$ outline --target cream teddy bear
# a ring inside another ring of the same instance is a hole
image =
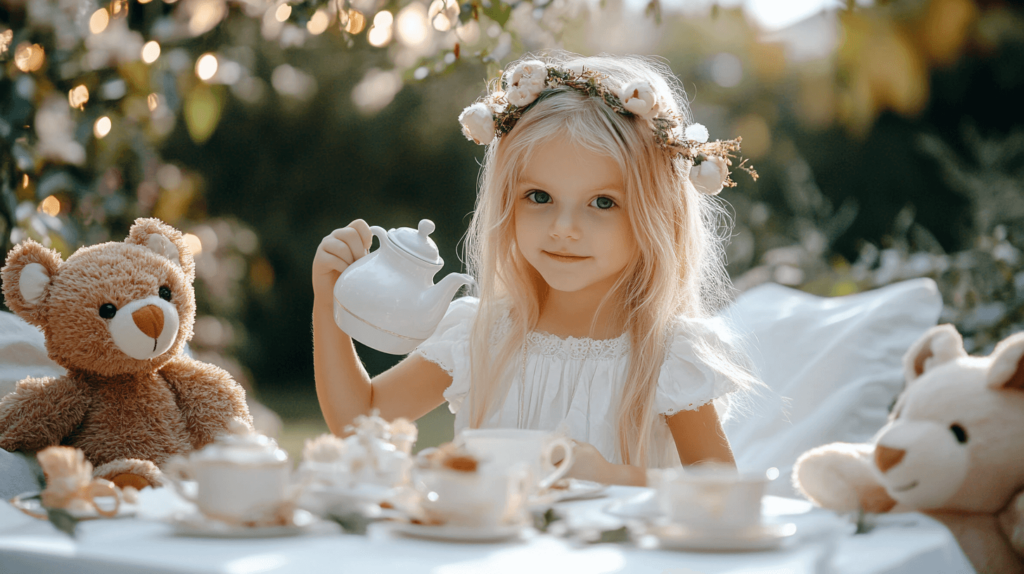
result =
[[[898,398],[886,426],[876,436],[872,444],[835,443],[813,449],[799,457],[793,475],[794,483],[810,500],[823,507],[842,512],[859,510],[875,512],[921,511],[946,524],[978,572],[1024,572],[1024,372],[1024,332],[1003,340],[989,357],[968,357],[960,335],[950,324],[932,328],[904,355],[905,390]]]

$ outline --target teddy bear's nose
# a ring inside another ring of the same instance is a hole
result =
[[[874,456],[876,465],[879,469],[883,473],[894,466],[899,463],[906,454],[906,450],[890,448],[880,445],[876,445],[875,454]]]
[[[162,310],[158,307],[154,305],[148,305],[139,309],[132,313],[132,317],[134,322],[139,329],[148,336],[155,339],[159,337],[164,325],[164,316]]]

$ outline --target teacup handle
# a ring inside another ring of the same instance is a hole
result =
[[[198,504],[197,498],[193,495],[187,492],[181,481],[184,480],[183,473],[187,467],[184,459],[180,456],[176,456],[169,459],[162,470],[165,478],[167,478],[173,489],[180,497],[194,504]]]
[[[543,491],[549,488],[569,471],[573,462],[573,443],[571,439],[563,436],[558,436],[549,440],[546,445],[544,451],[544,459],[550,465],[555,450],[559,447],[564,448],[565,455],[554,471],[538,483],[538,488]]]

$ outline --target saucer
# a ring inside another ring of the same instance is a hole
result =
[[[552,505],[556,503],[597,498],[603,496],[607,490],[609,486],[597,482],[575,479],[565,479],[555,484],[565,484],[564,488],[553,487],[541,493],[531,497],[528,502],[528,506],[533,508]]]
[[[697,551],[759,551],[776,549],[797,532],[797,526],[792,523],[765,523],[752,527],[740,529],[703,529],[691,528],[675,524],[652,526],[647,532],[657,538],[659,548],[670,550]]]
[[[179,536],[213,538],[260,538],[294,536],[312,532],[326,524],[310,512],[300,509],[295,509],[293,514],[291,524],[253,527],[229,524],[219,520],[209,518],[197,511],[173,516],[170,521],[174,529],[174,534]]]
[[[480,543],[505,541],[521,537],[529,530],[529,525],[526,521],[512,524],[504,524],[487,527],[465,526],[444,524],[440,525],[430,525],[407,522],[396,522],[390,525],[393,531],[403,535],[418,538],[454,542],[469,542]]]
[[[47,519],[47,509],[42,505],[39,492],[27,492],[15,496],[9,501],[12,506],[31,516],[43,519]],[[110,517],[103,516],[92,507],[67,511],[72,517],[78,520],[88,520],[104,518],[125,518],[135,516],[137,509],[136,504],[122,502],[114,516]],[[104,499],[99,499],[102,507],[107,508],[112,502]]]

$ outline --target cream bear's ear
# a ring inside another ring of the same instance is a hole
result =
[[[905,380],[909,383],[915,380],[928,370],[942,364],[968,355],[963,347],[963,341],[961,336],[952,325],[946,324],[931,328],[908,350],[903,359]]]
[[[55,251],[44,247],[35,241],[27,240],[10,251],[2,270],[3,292],[7,306],[18,315],[31,324],[42,326],[45,321],[42,304],[45,300],[52,278],[58,271],[62,262],[61,256]]]
[[[996,389],[1009,388],[1024,390],[1024,333],[1018,333],[999,343],[991,355],[992,363],[989,369],[986,381],[989,387]]]
[[[180,267],[191,282],[194,278],[194,259],[180,231],[155,218],[140,218],[135,221],[125,242],[143,246],[164,257]]]

